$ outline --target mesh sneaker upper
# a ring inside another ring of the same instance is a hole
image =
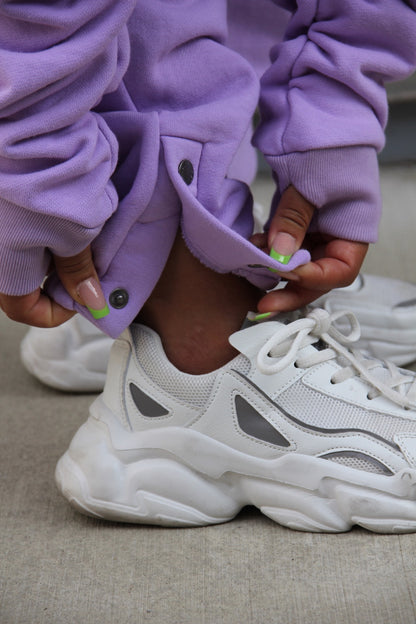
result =
[[[206,405],[217,377],[218,371],[203,375],[191,375],[180,371],[169,362],[166,357],[161,357],[162,352],[160,342],[155,339],[154,335],[144,331],[138,326],[132,326],[131,330],[133,338],[134,349],[141,366],[150,379],[179,402],[201,409]],[[246,375],[250,369],[250,362],[244,355],[239,355],[233,362],[233,367]],[[146,353],[146,357],[141,357],[142,353]]]
[[[416,433],[416,421],[403,420],[398,417],[368,410],[353,404],[324,394],[306,386],[300,379],[279,395],[278,402],[285,410],[294,415],[305,424],[323,429],[355,429],[370,432],[392,442],[395,434],[403,431]]]

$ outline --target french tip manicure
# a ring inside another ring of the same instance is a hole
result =
[[[286,255],[281,254],[274,249],[272,248],[270,252],[270,257],[279,262],[282,264],[287,265],[292,257],[292,254]],[[273,269],[269,269],[273,271],[275,270]]]
[[[109,314],[109,309],[99,282],[93,277],[92,277],[85,280],[79,284],[77,289],[78,295],[90,312],[94,319],[101,319]]]
[[[290,234],[285,232],[279,232],[275,237],[271,245],[270,257],[282,264],[288,264],[291,258],[296,250],[296,241],[294,237]]]
[[[248,312],[247,317],[248,320],[254,322],[258,322],[262,320],[264,320],[270,317],[275,313],[272,312],[262,313]]]
[[[94,309],[89,306],[86,306],[91,314],[95,320],[98,320],[105,317],[109,314],[110,311],[108,305],[106,304],[102,309],[98,310]]]

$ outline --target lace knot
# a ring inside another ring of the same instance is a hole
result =
[[[369,398],[380,395],[405,408],[416,409],[416,376],[410,372],[398,369],[393,364],[366,357],[358,351],[352,351],[343,346],[360,338],[360,329],[357,319],[351,312],[341,311],[330,313],[321,309],[313,309],[307,316],[277,328],[275,332],[261,347],[257,356],[257,364],[261,373],[269,375],[278,373],[297,361],[300,368],[307,368],[337,358],[340,367],[336,375],[336,384],[356,375],[372,387]],[[328,348],[318,350],[306,351],[305,348],[317,342],[321,337]],[[350,326],[350,332],[343,333],[346,321]],[[341,319],[343,320],[339,329],[334,324]]]
[[[323,334],[328,333],[332,323],[332,319],[330,314],[326,310],[317,308],[311,311],[307,316],[307,317],[315,322],[315,326],[310,333],[315,336],[319,337]]]

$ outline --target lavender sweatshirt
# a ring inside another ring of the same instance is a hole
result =
[[[380,209],[376,153],[383,145],[387,111],[384,81],[405,77],[416,67],[416,0],[281,0],[274,3],[263,0],[119,0],[19,2],[0,0],[0,292],[14,295],[30,293],[39,286],[47,272],[51,253],[69,257],[92,243],[95,263],[112,312],[96,324],[115,337],[131,322],[151,292],[165,264],[179,225],[192,252],[205,264],[220,272],[233,272],[266,289],[273,286],[276,278],[266,267],[281,268],[247,241],[252,231],[252,199],[247,185],[251,174],[238,165],[239,148],[246,141],[259,96],[262,119],[254,143],[264,153],[276,179],[276,200],[291,183],[318,208],[312,228],[343,238],[374,242]],[[259,83],[257,67],[250,60],[249,34],[263,52],[274,40],[269,67]],[[55,276],[47,286],[55,300],[88,316],[88,311],[72,301]],[[287,270],[309,259],[302,250],[293,257]],[[283,41],[278,33],[288,23]]]

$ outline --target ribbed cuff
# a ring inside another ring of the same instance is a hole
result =
[[[0,200],[0,217],[2,225],[0,232],[0,292],[9,295],[23,295],[34,291],[40,286],[48,270],[50,259],[50,252],[63,256],[70,256],[75,255],[87,247],[98,234],[103,226],[88,228],[58,217],[32,212],[4,201]]]
[[[381,199],[377,155],[374,148],[365,146],[331,148],[300,152],[279,156],[265,156],[276,175],[278,189],[274,209],[281,195],[288,186],[292,185],[309,201],[317,208],[310,229],[339,238],[364,242],[376,242],[381,211]]]

